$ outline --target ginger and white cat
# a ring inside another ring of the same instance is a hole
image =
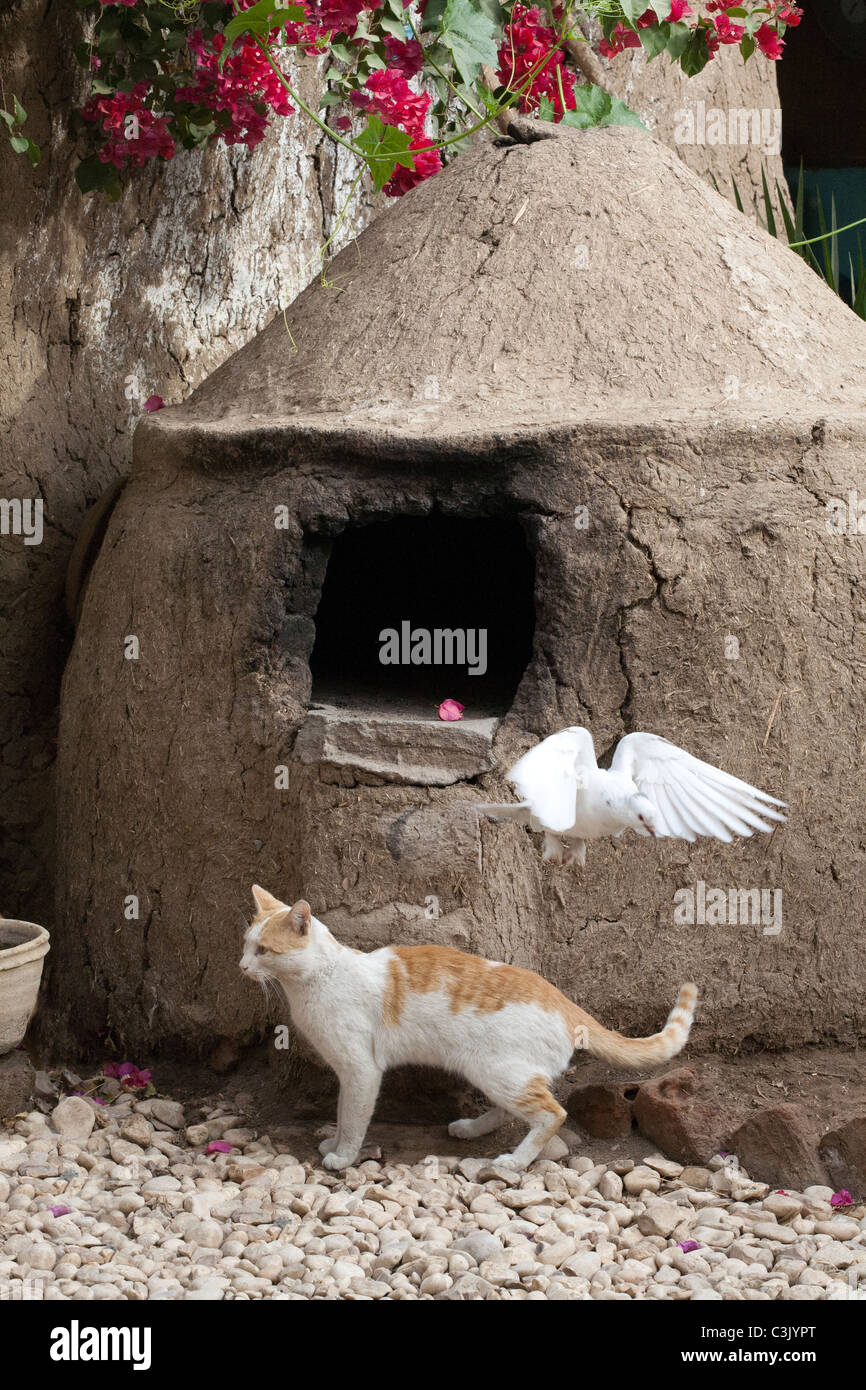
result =
[[[387,946],[366,954],[341,945],[302,899],[290,907],[255,885],[256,915],[246,934],[240,969],[251,978],[276,980],[287,998],[293,1023],[337,1073],[340,1083],[337,1133],[320,1145],[325,1167],[336,1171],[354,1163],[361,1149],[385,1069],[408,1063],[438,1066],[461,1075],[489,1097],[493,1107],[474,1119],[459,1119],[448,1126],[450,1135],[468,1140],[494,1131],[511,1115],[524,1119],[530,1131],[513,1152],[501,1155],[495,1162],[520,1170],[534,1162],[566,1116],[549,1089],[553,1079],[566,1069],[575,1050],[581,1049],[618,1066],[641,1067],[667,1061],[685,1046],[692,1024],[697,996],[696,986],[686,983],[661,1033],[633,1040],[606,1029],[535,973],[440,946]]]

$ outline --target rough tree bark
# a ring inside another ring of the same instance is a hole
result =
[[[174,404],[293,298],[315,272],[318,253],[345,198],[347,169],[304,116],[277,121],[263,144],[251,154],[242,149],[179,152],[171,163],[139,170],[116,206],[80,194],[74,183],[75,148],[66,134],[67,113],[81,81],[72,51],[79,19],[64,0],[0,0],[0,72],[7,109],[14,93],[28,112],[26,131],[45,151],[37,171],[0,140],[0,295],[0,349],[4,386],[0,402],[0,498],[44,498],[44,541],[36,546],[11,533],[0,537],[0,912],[51,921],[52,768],[58,686],[72,636],[62,602],[66,564],[85,511],[113,481],[128,471],[132,430],[151,392]],[[316,76],[312,62],[300,78],[311,96]],[[357,204],[347,225],[363,225],[368,210]]]

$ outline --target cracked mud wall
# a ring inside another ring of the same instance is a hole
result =
[[[683,980],[695,978],[703,994],[694,1046],[727,1050],[862,1039],[866,1018],[859,982],[866,967],[861,881],[864,832],[857,777],[862,680],[862,538],[829,535],[824,504],[861,478],[862,432],[837,421],[767,430],[723,421],[670,428],[591,426],[509,445],[491,435],[425,469],[411,445],[372,466],[340,445],[273,439],[241,477],[225,441],[184,449],[151,432],[138,436],[145,466],[121,498],[94,576],[65,682],[60,770],[60,905],[51,1001],[53,1038],[82,1047],[104,1028],[127,1051],[206,1053],[220,1037],[241,1048],[267,1037],[283,1015],[237,974],[248,887],[254,880],[289,899],[303,894],[347,944],[369,948],[395,939],[440,941],[540,970],[610,1026],[645,1035],[661,1025]],[[537,615],[532,660],[494,744],[499,769],[552,728],[587,723],[603,757],[629,729],[652,729],[788,801],[793,815],[785,828],[728,845],[623,839],[592,842],[583,874],[541,864],[538,839],[508,823],[476,825],[472,804],[513,795],[494,772],[439,789],[295,761],[292,748],[309,699],[309,658],[326,537],[345,526],[431,508],[459,514],[517,514],[537,559]],[[784,889],[782,934],[765,936],[761,924],[681,925],[674,921],[675,894],[700,880],[710,885]],[[123,661],[123,636],[141,636],[141,660]],[[289,507],[291,530],[274,530],[276,505]],[[123,918],[128,894],[141,897],[140,920]],[[593,519],[587,532],[573,524],[581,504]],[[730,633],[739,634],[740,658],[725,655]],[[277,766],[290,769],[287,788],[274,786]],[[91,709],[94,684],[102,692],[97,720]]]
[[[53,779],[59,683],[72,635],[63,610],[64,573],[85,512],[115,480],[129,473],[132,429],[150,393],[176,403],[298,293],[316,269],[316,255],[344,201],[351,180],[310,123],[300,116],[278,121],[252,155],[241,149],[179,152],[171,162],[136,172],[118,205],[80,194],[73,180],[76,154],[64,131],[68,111],[80,89],[80,72],[71,53],[79,20],[66,0],[5,0],[0,6],[0,75],[7,98],[17,94],[28,114],[26,131],[43,149],[43,161],[35,172],[0,139],[0,288],[0,359],[2,363],[0,496],[45,498],[45,538],[40,546],[25,546],[20,536],[0,536],[0,912],[52,923]],[[299,79],[308,98],[316,87],[312,63]],[[346,228],[366,222],[367,207],[356,204]]]

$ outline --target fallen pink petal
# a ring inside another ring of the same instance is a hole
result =
[[[441,720],[448,722],[453,722],[461,720],[463,716],[464,705],[455,700],[448,698],[439,705],[438,716]]]
[[[693,1240],[684,1240],[677,1243],[680,1249],[685,1253],[691,1252],[700,1248],[700,1243]]]
[[[225,1141],[220,1140],[209,1142],[206,1148],[206,1153],[230,1153],[233,1146]]]
[[[50,1213],[56,1218],[69,1214],[70,1214],[71,1210],[68,1206],[62,1205],[57,1205],[49,1208]]]
[[[156,394],[152,394],[144,403],[144,410],[150,413],[160,410],[165,407],[165,403],[162,397]]]
[[[853,1204],[853,1200],[849,1191],[843,1189],[839,1191],[834,1192],[830,1199],[830,1205],[836,1207],[848,1206]]]

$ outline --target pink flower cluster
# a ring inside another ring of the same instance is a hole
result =
[[[103,1070],[106,1077],[120,1080],[123,1086],[130,1089],[146,1089],[151,1080],[151,1072],[147,1069],[140,1069],[128,1062],[122,1063],[109,1063],[105,1065]]]
[[[423,64],[423,52],[421,44],[415,39],[401,40],[389,34],[384,37],[384,45],[388,62],[390,67],[399,71],[407,78],[411,78],[421,71]]]
[[[384,188],[385,193],[393,197],[400,196],[439,171],[442,166],[441,155],[425,134],[425,122],[433,98],[427,93],[415,93],[400,70],[387,68],[374,71],[366,80],[365,88],[350,94],[352,104],[378,116],[385,124],[403,129],[410,138],[410,148],[414,161],[414,169],[398,166]]]
[[[140,82],[128,94],[119,92],[112,95],[91,98],[82,109],[82,117],[89,122],[101,122],[103,134],[108,138],[98,153],[102,163],[112,163],[120,170],[128,160],[130,165],[139,166],[157,155],[170,160],[175,152],[175,143],[168,129],[168,118],[157,115],[145,105],[143,99],[149,88],[149,82]]]
[[[200,30],[194,30],[187,41],[194,59],[197,80],[194,85],[178,89],[177,96],[182,100],[218,113],[229,112],[230,124],[219,132],[227,145],[244,144],[251,150],[262,140],[269,125],[267,107],[281,115],[293,114],[284,86],[253,39],[245,38],[237,45],[220,71],[218,60],[224,44],[223,34],[215,34],[211,45],[207,45]]]
[[[574,96],[575,78],[573,73],[564,66],[564,52],[557,47],[557,33],[542,21],[539,9],[516,4],[512,12],[511,22],[505,26],[503,41],[499,50],[497,76],[502,85],[512,91],[523,88],[518,104],[522,112],[529,112],[537,108],[542,97],[546,97],[552,104],[558,120],[569,110],[574,109],[576,104]]]
[[[615,26],[609,40],[603,38],[598,49],[603,56],[610,58],[628,48],[639,48],[641,44],[639,34],[621,22]],[[693,12],[686,0],[674,0],[669,18],[673,22],[678,22],[687,16],[691,16]],[[636,21],[638,29],[646,28],[659,21],[655,9],[649,8]],[[730,0],[731,7],[735,6],[736,0]]]
[[[721,46],[739,44],[746,33],[746,27],[732,18],[728,11],[742,9],[741,0],[705,0],[706,19],[697,21],[706,25],[706,41],[710,56],[714,56]],[[771,0],[771,17],[756,30],[754,37],[757,48],[767,59],[776,60],[782,57],[784,42],[776,27],[780,24],[793,28],[800,23],[803,11],[790,0]],[[615,27],[609,38],[601,41],[600,53],[609,59],[626,49],[640,47],[640,35],[620,21]],[[686,0],[675,0],[669,18],[673,23],[694,14]],[[658,17],[654,9],[648,8],[637,21],[637,28],[641,29],[658,22]]]

